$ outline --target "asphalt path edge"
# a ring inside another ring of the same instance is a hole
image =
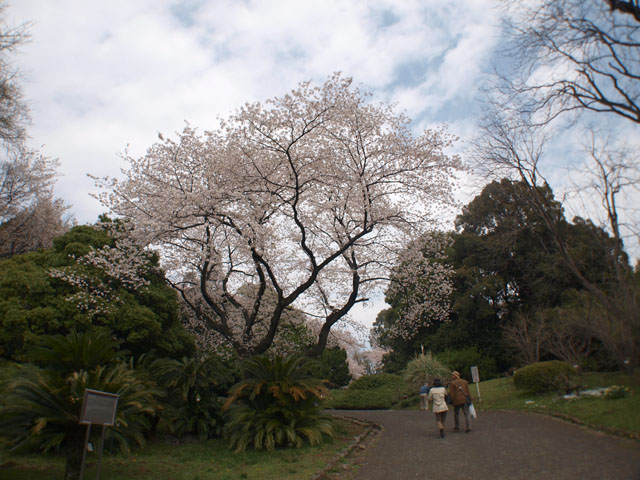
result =
[[[378,423],[355,418],[343,415],[333,415],[333,417],[347,421],[363,427],[364,429],[360,434],[354,437],[354,441],[344,448],[321,470],[314,475],[311,480],[324,480],[330,472],[342,461],[347,457],[357,448],[365,449],[365,441],[371,440],[372,437],[380,434],[384,429],[382,425]]]

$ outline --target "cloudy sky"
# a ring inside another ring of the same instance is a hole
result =
[[[248,101],[262,100],[285,93],[304,80],[322,82],[336,70],[374,93],[374,100],[393,102],[413,119],[416,132],[435,124],[448,123],[451,131],[465,138],[471,134],[482,76],[490,70],[491,56],[499,37],[498,14],[492,0],[468,0],[453,8],[446,2],[431,0],[297,0],[242,1],[236,0],[122,0],[12,0],[6,12],[10,24],[30,23],[31,42],[20,50],[14,61],[22,71],[24,92],[30,106],[33,123],[30,129],[33,144],[49,156],[61,159],[61,175],[56,192],[70,204],[79,223],[94,222],[104,209],[88,195],[94,186],[87,174],[117,176],[122,165],[119,155],[127,146],[133,155],[141,155],[156,139],[159,132],[167,136],[183,128],[185,120],[202,130],[214,127],[217,120]]]

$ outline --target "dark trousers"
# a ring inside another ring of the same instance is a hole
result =
[[[469,408],[467,404],[463,404],[454,406],[454,418],[455,428],[459,430],[459,413],[462,409],[465,419],[466,425],[467,430],[471,428]]]

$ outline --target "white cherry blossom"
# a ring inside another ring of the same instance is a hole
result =
[[[158,250],[171,285],[178,290],[197,323],[242,355],[261,353],[270,348],[287,307],[295,307],[321,320],[313,353],[319,353],[326,346],[331,330],[354,306],[383,285],[403,246],[427,230],[441,207],[449,201],[453,173],[459,166],[459,159],[444,152],[454,139],[444,129],[428,130],[414,139],[408,119],[388,106],[371,102],[369,96],[351,85],[351,80],[334,74],[319,88],[306,81],[286,96],[244,106],[214,129],[201,134],[189,125],[173,139],[161,137],[141,158],[126,157],[125,179],[95,179],[103,190],[99,197],[103,204],[135,226],[131,236],[140,244]]]

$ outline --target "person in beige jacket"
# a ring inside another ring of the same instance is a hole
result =
[[[462,409],[465,418],[466,426],[465,432],[470,432],[471,426],[469,408],[469,404],[471,401],[471,396],[468,385],[468,382],[460,377],[460,373],[454,370],[449,387],[449,393],[454,410],[454,431],[459,431],[459,413]]]
[[[428,399],[432,404],[432,410],[435,415],[437,425],[439,429],[440,438],[444,438],[444,423],[448,411],[448,407],[446,401],[446,397],[447,393],[446,389],[442,384],[440,378],[435,378],[433,381],[433,385],[430,390],[428,395]]]

